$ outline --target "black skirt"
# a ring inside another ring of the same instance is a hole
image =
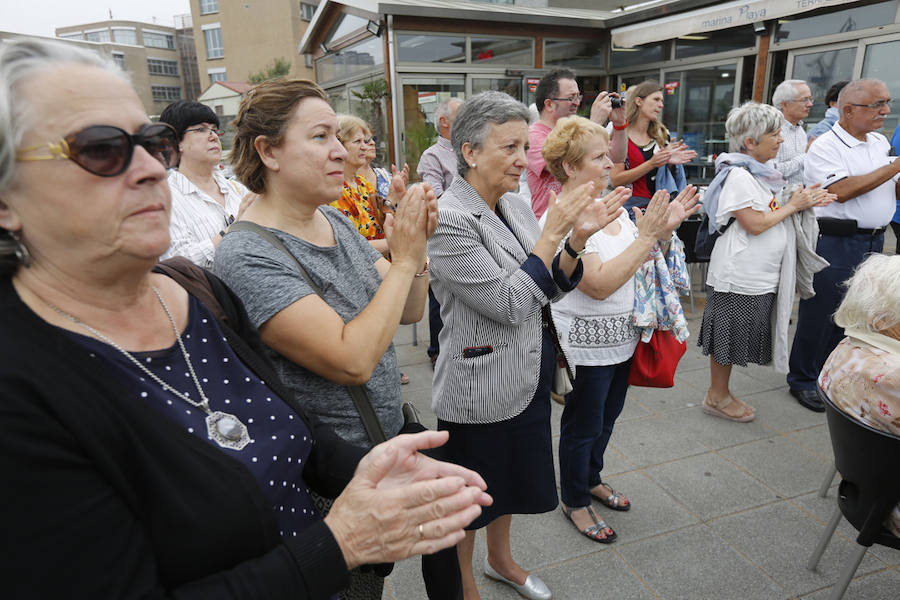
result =
[[[438,420],[438,429],[450,431],[450,439],[443,449],[442,459],[463,466],[479,473],[487,483],[487,492],[493,497],[493,505],[484,508],[482,514],[465,529],[472,530],[482,528],[498,517],[508,514],[532,514],[548,512],[556,508],[558,501],[555,473],[553,461],[550,421],[551,408],[549,395],[555,356],[555,350],[548,333],[544,330],[539,381],[534,397],[523,412],[508,420],[486,424],[461,424]]]
[[[698,344],[705,355],[712,355],[716,362],[722,365],[736,365],[745,366],[749,362],[764,365],[772,363],[772,319],[776,294],[772,293],[757,295],[747,295],[714,291],[708,299],[703,315]]]

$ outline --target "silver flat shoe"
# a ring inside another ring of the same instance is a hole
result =
[[[524,584],[520,585],[504,577],[494,570],[485,557],[484,566],[484,573],[487,577],[506,584],[510,586],[514,589],[522,596],[531,600],[551,600],[552,594],[543,581],[537,575],[528,575]]]

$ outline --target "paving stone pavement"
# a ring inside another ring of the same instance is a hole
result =
[[[704,297],[696,291],[694,312],[683,298],[692,336],[672,389],[631,388],[611,439],[605,472],[611,485],[627,494],[634,506],[630,512],[614,512],[594,502],[595,510],[619,533],[617,542],[603,546],[579,535],[560,511],[512,517],[512,554],[524,568],[541,576],[553,593],[554,600],[650,599],[721,600],[786,599],[825,600],[842,566],[854,553],[856,531],[843,520],[815,572],[806,570],[806,562],[835,505],[837,478],[824,499],[816,493],[833,459],[824,414],[807,411],[788,394],[784,376],[765,366],[736,367],[732,379],[734,393],[756,408],[757,419],[749,424],[732,423],[702,414],[700,404],[709,381],[708,360],[695,345]],[[433,428],[436,422],[430,406],[432,372],[426,354],[428,327],[426,318],[417,327],[418,344],[413,346],[413,326],[402,326],[395,339],[400,365],[412,382],[403,387],[403,398],[418,406],[425,424]],[[844,597],[849,600],[895,600],[900,597],[900,551],[874,546],[866,555]],[[418,558],[398,563],[386,582],[384,600],[426,599]],[[476,566],[476,580],[483,600],[517,599],[515,591],[482,575]],[[561,407],[553,404],[552,428],[556,453]],[[483,532],[479,532],[474,565],[481,565],[486,553]]]

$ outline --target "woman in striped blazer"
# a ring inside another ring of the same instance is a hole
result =
[[[544,599],[552,597],[544,582],[522,569],[511,557],[509,536],[512,513],[539,513],[553,510],[558,503],[551,448],[549,396],[555,353],[543,309],[576,286],[582,275],[580,256],[588,237],[613,219],[621,204],[610,206],[593,200],[594,183],[588,183],[552,203],[543,233],[527,201],[513,193],[527,164],[528,108],[504,93],[488,91],[475,95],[460,107],[450,139],[457,157],[459,175],[441,197],[439,225],[428,244],[434,293],[440,303],[444,326],[440,335],[441,352],[435,367],[433,408],[438,418],[438,428],[451,431],[446,459],[479,471],[486,480],[494,501],[472,525],[458,548],[466,600],[479,597],[472,570],[475,529],[487,526],[488,555],[484,565],[485,575],[509,584],[527,598]],[[556,252],[571,229],[562,252]]]

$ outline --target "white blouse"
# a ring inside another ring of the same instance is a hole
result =
[[[598,300],[577,289],[552,305],[552,314],[563,345],[569,358],[575,365],[598,366],[619,364],[632,357],[639,339],[639,330],[634,327],[632,318],[635,290],[634,278],[632,277],[605,300]],[[638,230],[624,210],[615,221],[621,225],[619,233],[611,235],[602,230],[592,235],[586,243],[586,253],[596,254],[605,262],[617,257],[637,239]]]

